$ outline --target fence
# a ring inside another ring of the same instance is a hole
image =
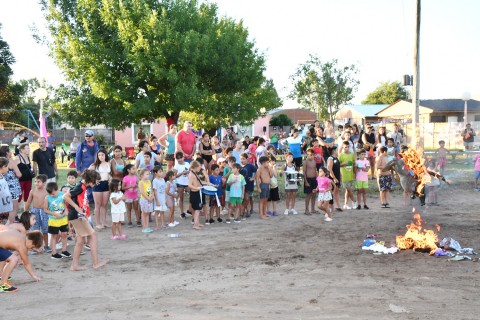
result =
[[[424,149],[438,149],[440,140],[445,140],[445,147],[450,150],[464,150],[463,139],[461,134],[465,128],[463,122],[450,122],[448,123],[420,123],[419,128],[419,134],[423,139]],[[478,136],[480,133],[480,122],[471,122],[472,127],[475,131],[477,135],[474,140],[474,150],[480,150],[480,137]],[[412,132],[412,124],[405,124],[403,129],[407,139],[407,144],[410,143]],[[387,124],[387,132],[393,131],[393,124]]]
[[[73,139],[76,134],[82,142],[85,131],[89,129],[87,128],[78,130],[72,129],[61,130],[63,129],[53,130],[53,134],[56,138],[57,144],[65,143],[69,144]],[[106,129],[94,129],[96,139],[103,139],[102,144],[113,144],[115,140],[114,135],[114,129],[104,128]],[[19,130],[0,130],[0,144],[11,144],[15,134]],[[37,140],[29,131],[28,137],[31,142]]]

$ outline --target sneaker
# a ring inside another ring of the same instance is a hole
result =
[[[89,244],[85,244],[84,247],[85,249],[90,251],[91,249]]]
[[[313,214],[307,211],[305,211],[304,214],[310,216]]]
[[[146,233],[151,233],[154,231],[150,228],[146,228],[141,230],[143,231],[141,232]]]
[[[366,205],[364,205],[363,208],[368,210],[370,208]]]
[[[0,292],[10,293],[18,291],[18,289],[17,288],[12,286],[8,282],[5,284],[0,286]]]
[[[273,211],[272,214],[272,216],[278,216],[279,214],[275,211]]]
[[[50,247],[49,246],[45,246],[44,248],[44,252],[47,253],[51,253],[52,251]]]
[[[295,209],[291,209],[291,212],[293,215],[297,215],[298,213]]]
[[[60,260],[64,257],[58,253],[57,253],[53,255],[52,254],[51,259],[58,260]]]
[[[289,209],[285,209],[284,214],[284,215],[288,215],[289,213]]]
[[[358,206],[357,202],[353,202],[353,204],[352,208],[357,208]]]
[[[332,218],[328,217],[327,216],[324,220],[324,221],[329,222],[333,220]]]
[[[269,216],[272,216],[272,212],[271,211],[267,211],[267,213],[265,213]]]
[[[243,221],[247,220],[246,219],[246,218],[243,214],[241,217],[242,222]],[[273,216],[273,213],[272,214]]]
[[[137,221],[136,223],[137,227],[142,227],[141,221]]]
[[[385,208],[390,208],[390,206],[387,202],[385,205]]]
[[[241,222],[240,218],[236,218],[238,219],[234,219],[234,223],[241,223]]]
[[[359,205],[357,206],[356,207],[357,210],[361,210],[361,205]]]
[[[345,204],[343,207],[344,210],[350,210],[353,209],[349,206]]]
[[[251,215],[248,211],[245,216],[247,217],[245,218],[250,218],[251,216]]]
[[[174,221],[173,223],[175,226],[181,224],[177,221]]]
[[[193,214],[188,210],[187,209],[187,214],[191,216]]]
[[[207,219],[205,219],[205,225],[210,225],[210,221]]]
[[[211,224],[215,223],[215,221],[212,217],[210,220],[209,218],[209,223]]]
[[[115,235],[116,236],[112,236],[111,239],[112,240],[119,240],[119,236]]]
[[[217,222],[221,223],[222,222],[224,221],[220,218],[217,218]]]
[[[254,209],[250,210],[249,214],[250,212],[250,215],[252,215],[256,212],[253,210]]]
[[[185,213],[181,213],[181,218],[185,219],[186,218],[186,214]]]
[[[231,223],[230,219],[226,219],[226,223],[229,224]]]
[[[170,223],[169,222],[168,227],[174,227],[177,225],[174,223]]]
[[[62,257],[66,258],[70,258],[73,256],[67,251],[62,251],[61,254]]]
[[[128,236],[124,234],[123,234],[119,236],[120,240],[121,238],[122,240],[127,238]]]
[[[338,207],[337,209],[336,207],[336,211],[340,212],[344,212],[343,211],[342,209]]]
[[[127,226],[129,228],[133,228],[134,227],[132,222],[129,222]]]

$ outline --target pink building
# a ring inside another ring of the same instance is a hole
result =
[[[166,122],[165,118],[153,123],[144,123],[140,125],[136,124],[132,124],[131,126],[121,131],[119,130],[115,130],[115,143],[123,147],[135,147],[138,143],[137,137],[137,133],[140,127],[142,127],[145,134],[146,134],[147,140],[151,133],[158,138],[159,138],[168,132],[167,122]]]

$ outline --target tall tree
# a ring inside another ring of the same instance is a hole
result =
[[[307,62],[299,66],[296,71],[291,77],[294,87],[289,97],[296,100],[298,103],[311,110],[317,112],[320,119],[329,119],[333,121],[333,116],[339,108],[339,106],[348,102],[354,97],[354,93],[357,89],[359,82],[354,76],[359,72],[355,65],[340,67],[336,58],[331,61],[323,62],[316,55],[311,55]]]
[[[24,90],[20,84],[12,82],[11,77],[13,75],[13,71],[10,66],[15,63],[15,59],[11,52],[8,44],[0,34],[0,111],[1,119],[5,121],[14,122],[18,119],[21,114],[21,107],[20,100]],[[1,23],[0,25],[0,32],[1,30]]]
[[[399,100],[404,100],[408,99],[408,93],[399,81],[391,82],[387,81],[385,82],[381,82],[379,86],[373,91],[367,95],[366,99],[361,102],[364,104],[391,104]]]
[[[217,120],[226,124],[233,122],[245,123],[257,117],[262,106],[269,110],[282,104],[272,83],[264,77],[265,59],[248,39],[248,32],[241,23],[225,17],[218,17],[216,5],[203,2],[199,4],[194,0],[41,0],[53,42],[51,47],[53,56],[69,82],[59,90],[58,108],[75,125],[102,123],[117,128],[121,128],[142,120],[152,121],[161,117],[171,117],[176,122],[181,111]]]

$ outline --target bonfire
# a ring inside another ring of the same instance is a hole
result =
[[[406,226],[407,228],[405,235],[398,235],[396,238],[396,244],[397,248],[402,250],[412,249],[415,251],[429,251],[430,255],[433,255],[438,248],[437,244],[438,242],[438,237],[437,233],[433,230],[427,229],[423,227],[423,221],[419,213],[414,213],[414,220],[410,224]],[[440,231],[440,226],[436,224],[435,226],[437,230],[437,232]]]

